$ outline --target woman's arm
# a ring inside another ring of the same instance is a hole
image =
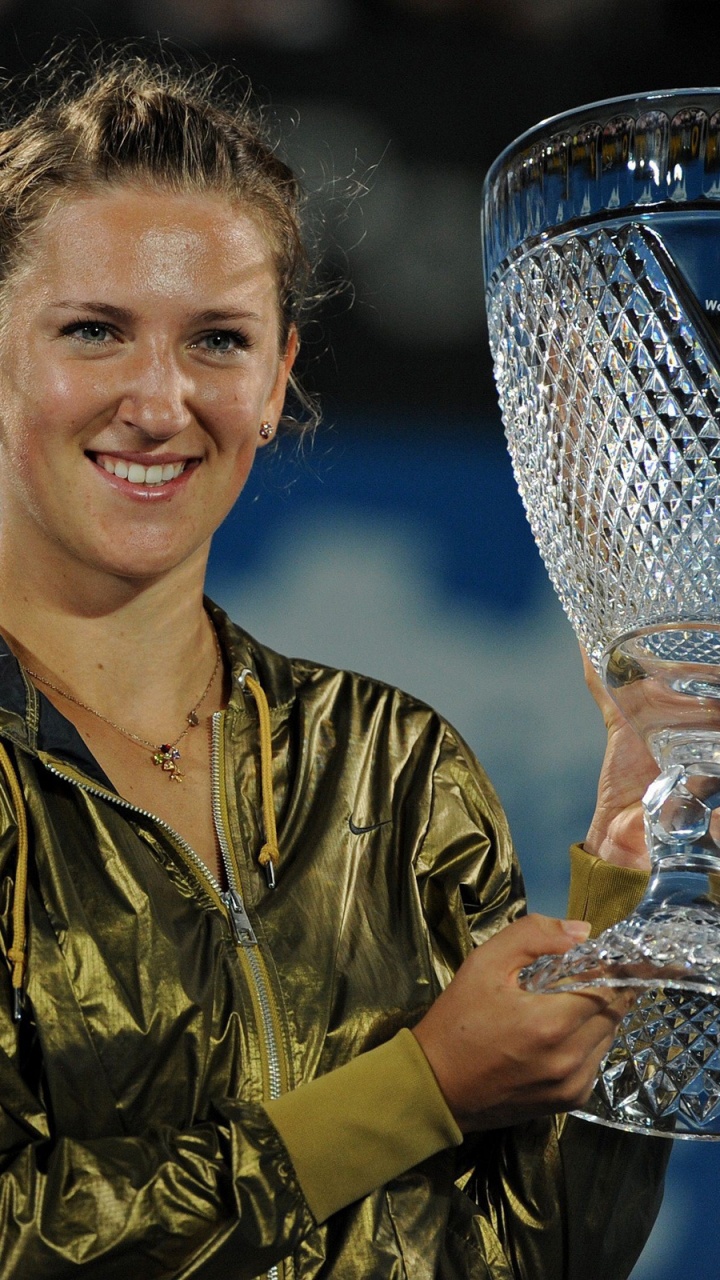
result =
[[[633,1002],[632,993],[600,988],[580,994],[556,993],[550,1003],[519,988],[518,971],[541,954],[564,951],[589,934],[592,924],[532,917],[517,921],[467,957],[452,981],[415,1030],[458,1124],[467,1132],[495,1128],[551,1112],[571,1110],[588,1099],[600,1063],[614,1037],[617,1026]],[[643,832],[641,796],[658,769],[605,690],[586,658],[585,677],[605,719],[609,739],[599,782],[597,806],[585,848],[600,861],[605,879],[642,881],[649,866]],[[504,821],[497,822],[498,865],[511,867],[507,851],[508,836]],[[494,812],[493,802],[484,801],[482,817],[485,825]],[[447,821],[437,804],[435,822]],[[469,805],[475,788],[466,784]]]
[[[232,1275],[235,1280],[250,1280],[290,1253],[319,1223],[442,1149],[462,1140],[424,1057],[407,1029],[387,1043],[263,1107],[229,1099],[220,1102],[208,1122],[180,1131],[163,1126],[141,1137],[120,1136],[81,1141],[52,1135],[52,1120],[14,1062],[0,1049],[0,1274],[4,1280],[57,1280],[79,1274],[104,1280],[196,1275]],[[40,1076],[25,1047],[20,1050],[27,1075]],[[0,1032],[6,1040],[14,1032],[4,1018]]]
[[[39,1097],[24,1082],[17,1065],[0,1049],[0,1275],[6,1280],[54,1280],[79,1274],[104,1280],[188,1275],[224,1246],[232,1252],[234,1277],[255,1277],[288,1252],[315,1224],[283,1144],[262,1107],[229,1102],[209,1121],[181,1132],[163,1127],[142,1137],[121,1136],[82,1141],[52,1135],[52,1122]],[[12,1031],[3,1017],[3,1042]]]
[[[426,1045],[454,1114],[463,1127],[475,1130],[463,1149],[461,1168],[475,1167],[465,1189],[476,1201],[480,1236],[491,1239],[519,1280],[548,1274],[561,1280],[619,1280],[631,1270],[657,1214],[670,1142],[637,1136],[549,1113],[586,1098],[597,1065],[625,1008],[625,997],[532,995],[518,989],[516,978],[523,956],[546,942],[546,950],[565,950],[561,922],[537,920],[504,928],[523,909],[521,886],[509,849],[507,826],[488,783],[469,751],[450,736],[435,773],[433,819],[418,860],[421,888],[440,961],[435,965],[441,978],[445,959],[493,936],[464,965],[415,1033]],[[595,835],[607,837],[606,825],[638,835],[637,805],[653,767],[639,741],[614,738],[610,743],[600,787],[601,805],[594,824]],[[633,905],[644,885],[643,852],[636,847],[629,868],[576,852],[573,898],[591,923],[598,912],[617,918]],[[607,807],[614,790],[612,771],[619,769],[627,783],[631,762],[634,775],[623,806]],[[618,734],[626,728],[611,715]]]

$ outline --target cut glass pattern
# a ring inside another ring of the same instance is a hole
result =
[[[674,990],[645,992],[621,1024],[618,1035],[602,1065],[599,1079],[589,1104],[575,1114],[618,1127],[667,1137],[702,1138],[716,1137],[720,1119],[720,1003],[693,992]]]
[[[596,664],[616,637],[640,627],[685,620],[720,620],[718,523],[720,514],[720,378],[709,350],[678,295],[659,236],[642,223],[555,236],[515,259],[490,291],[488,314],[499,396],[517,481],[534,534],[555,589],[575,629]]]
[[[634,915],[609,928],[590,942],[578,945],[562,956],[545,955],[522,972],[523,985],[530,991],[556,990],[583,991],[592,985],[654,989],[660,981],[671,982],[684,996],[687,992],[682,983],[692,984],[695,994],[715,995],[717,990],[717,968],[720,961],[720,914],[709,904],[705,907],[695,905],[656,910],[649,919]]]
[[[646,651],[666,663],[691,662],[720,667],[720,631],[711,631],[700,628],[692,628],[671,627],[658,632],[644,636],[642,642]]]

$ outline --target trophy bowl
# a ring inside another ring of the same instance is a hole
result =
[[[576,991],[599,986],[629,986],[640,993],[604,1063],[591,1101],[581,1113],[589,1119],[639,1132],[697,1138],[720,1138],[720,88],[649,93],[586,106],[540,124],[506,149],[487,174],[483,206],[483,238],[489,332],[499,399],[517,483],[546,569],[569,619],[611,695],[653,755],[660,772],[642,800],[652,871],[646,895],[630,917],[562,956],[543,957],[524,972],[522,982],[531,991]]]

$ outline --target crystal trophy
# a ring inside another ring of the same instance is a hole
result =
[[[511,145],[490,168],[484,192],[484,248],[489,331],[500,403],[516,479],[537,544],[561,603],[606,686],[657,762],[659,774],[643,798],[652,873],[646,895],[630,917],[560,957],[543,957],[523,973],[524,984],[533,991],[581,990],[599,986],[630,986],[640,993],[604,1062],[591,1100],[580,1115],[627,1130],[678,1137],[720,1138],[720,89],[662,92],[594,104],[542,123]]]

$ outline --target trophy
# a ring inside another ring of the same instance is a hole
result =
[[[516,479],[538,547],[563,607],[608,690],[657,761],[659,774],[642,799],[652,872],[643,901],[628,918],[562,956],[544,956],[523,972],[522,983],[532,991],[576,991],[601,986],[631,987],[640,994],[602,1065],[592,1098],[579,1115],[636,1132],[695,1138],[720,1138],[720,88],[661,92],[593,104],[540,124],[505,150],[486,176],[483,216],[488,319],[498,393]]]

